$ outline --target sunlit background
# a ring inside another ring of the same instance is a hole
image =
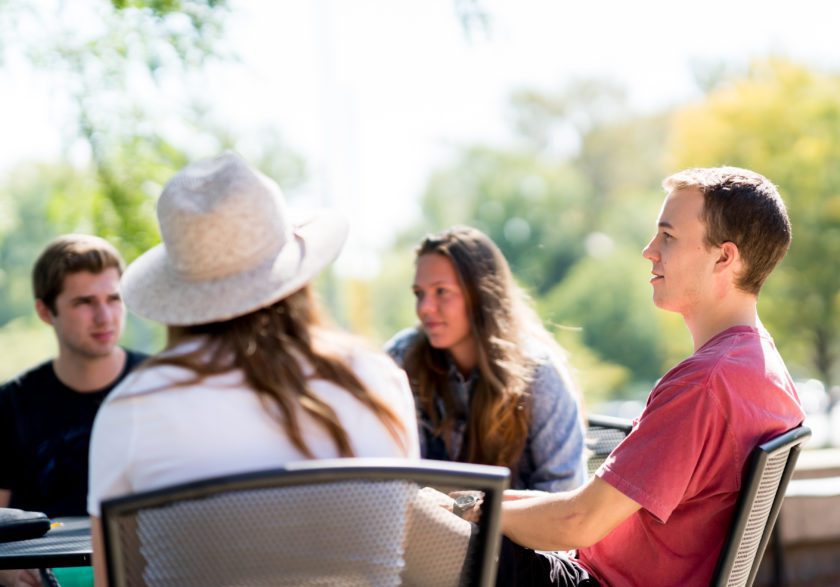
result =
[[[690,352],[690,339],[679,318],[655,310],[650,301],[649,266],[638,254],[652,231],[662,194],[659,182],[666,174],[686,166],[732,164],[757,169],[779,185],[794,222],[794,247],[761,296],[761,314],[803,390],[816,445],[840,444],[838,397],[838,311],[840,231],[840,46],[835,42],[840,5],[821,2],[706,1],[687,9],[682,3],[647,0],[628,3],[515,0],[112,0],[0,0],[0,379],[55,353],[50,330],[36,322],[28,275],[35,256],[52,236],[70,231],[93,232],[111,239],[129,260],[159,241],[153,207],[164,181],[186,162],[232,147],[279,182],[295,208],[326,206],[343,209],[351,219],[351,239],[334,269],[318,283],[336,321],[378,344],[414,321],[411,296],[412,248],[422,235],[460,222],[479,226],[498,242],[545,320],[569,352],[588,406],[601,411],[632,416],[659,375]],[[125,343],[153,352],[163,343],[160,328],[132,318]]]

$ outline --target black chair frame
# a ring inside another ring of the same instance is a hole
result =
[[[712,581],[712,586],[749,586],[753,584],[764,553],[780,510],[788,483],[793,473],[802,444],[811,436],[811,430],[804,426],[799,426],[756,447],[751,454],[746,468],[730,531],[720,555]],[[769,490],[762,486],[763,477],[771,459],[778,458],[787,453],[779,483],[773,487],[773,497],[760,538],[755,546],[743,543],[750,522],[755,522],[752,518],[761,491]],[[745,558],[752,561],[748,574],[736,573],[736,560]]]
[[[483,491],[484,495],[479,530],[474,536],[471,551],[474,555],[467,576],[473,578],[469,585],[492,586],[495,582],[500,536],[500,514],[502,495],[509,482],[509,469],[501,467],[432,461],[409,461],[397,459],[359,459],[303,461],[289,464],[283,468],[207,479],[103,501],[101,508],[103,537],[109,582],[114,587],[123,585],[120,565],[122,545],[118,535],[117,520],[122,516],[129,516],[146,508],[158,508],[173,503],[231,492],[345,481],[387,481],[400,480],[413,482],[421,486],[467,488]]]
[[[616,446],[632,431],[632,421],[627,419],[602,415],[592,414],[587,417],[586,443],[589,454],[587,462],[588,475],[591,477]]]

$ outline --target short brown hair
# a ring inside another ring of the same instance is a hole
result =
[[[59,237],[52,241],[41,254],[34,265],[32,275],[34,297],[44,303],[55,316],[56,312],[55,301],[62,291],[65,277],[69,274],[85,271],[97,274],[114,267],[121,275],[124,267],[124,263],[119,253],[110,243],[99,237],[88,235],[71,234]]]
[[[744,291],[758,295],[762,285],[777,264],[785,255],[790,246],[792,235],[791,224],[784,204],[775,185],[763,176],[750,170],[733,167],[717,167],[713,168],[694,168],[681,171],[665,179],[662,184],[668,192],[695,188],[704,195],[704,204],[702,217],[706,225],[706,241],[709,246],[718,246],[725,242],[732,242],[737,246],[746,268],[738,277],[736,286]]]

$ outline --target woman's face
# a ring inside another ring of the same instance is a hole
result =
[[[449,350],[460,364],[460,359],[475,356],[475,344],[471,335],[465,295],[459,283],[453,263],[446,257],[440,254],[432,253],[420,256],[417,261],[414,283],[412,288],[416,299],[416,313],[431,344],[435,348]]]

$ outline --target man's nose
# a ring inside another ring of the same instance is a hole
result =
[[[109,321],[111,317],[113,311],[108,303],[96,303],[94,310],[94,317],[95,321],[99,323],[103,323]]]

